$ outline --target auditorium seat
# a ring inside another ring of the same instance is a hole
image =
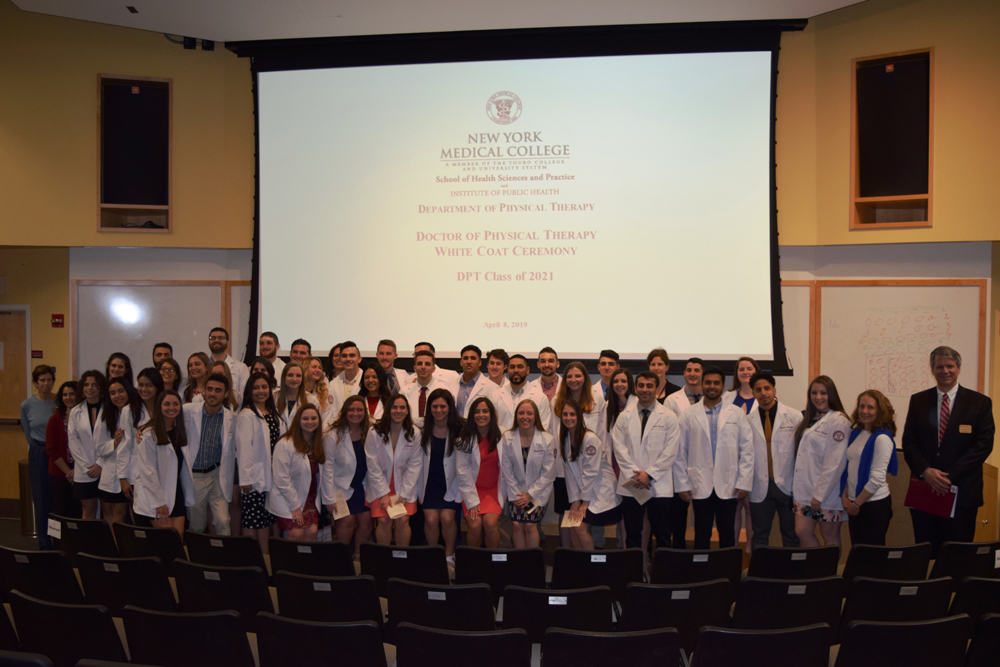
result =
[[[342,622],[373,621],[382,629],[383,623],[383,614],[374,578],[368,575],[345,577],[323,577],[295,574],[283,571],[276,573],[273,579],[277,591],[278,607],[281,616],[295,619],[322,622]]]
[[[123,616],[125,630],[132,662],[169,667],[191,667],[195,665],[223,665],[227,667],[255,667],[254,657],[238,612],[232,610],[200,613],[182,613],[145,610],[130,605],[125,608]]]
[[[840,625],[841,609],[846,587],[844,579],[836,576],[814,579],[767,579],[752,577],[744,579],[739,592],[733,617],[733,627],[740,629],[786,629],[824,623],[831,628],[827,644],[832,645],[837,643],[837,631]]]
[[[437,545],[402,547],[365,542],[361,544],[360,554],[361,562],[361,574],[374,576],[379,596],[387,598],[387,581],[394,577],[416,582],[440,585],[447,585],[450,581],[443,546]]]
[[[949,576],[958,581],[966,577],[1000,578],[1000,568],[996,567],[996,553],[1000,548],[1000,541],[967,543],[955,542],[944,542],[928,578],[935,578]]]
[[[757,548],[753,551],[749,565],[747,575],[752,577],[772,579],[814,579],[836,575],[840,556],[840,548],[836,544],[827,546],[794,548],[763,546]]]
[[[508,629],[495,631],[473,632],[441,630],[403,622],[396,629],[397,667],[472,667],[528,667],[531,663],[531,644],[524,629]]]
[[[897,581],[858,577],[851,582],[847,599],[842,612],[840,636],[844,640],[849,623],[857,620],[887,622],[915,622],[947,617],[955,581],[948,577],[921,581]]]
[[[545,569],[544,552],[540,547],[504,550],[495,550],[463,546],[458,546],[456,550],[455,584],[485,583],[490,586],[494,605],[497,607],[507,585],[514,585],[530,588],[545,588]]]
[[[113,616],[120,616],[125,606],[131,604],[142,608],[163,611],[175,611],[177,606],[173,592],[161,561],[157,557],[134,558],[105,558],[82,553],[78,557],[78,569],[88,603],[102,605],[108,608]]]
[[[387,667],[387,658],[380,629],[373,622],[363,621],[348,623],[326,623],[298,620],[261,612],[255,620],[260,667],[328,667],[332,665],[341,665],[353,667]]]
[[[650,584],[687,584],[711,581],[721,578],[727,578],[732,584],[730,592],[734,599],[739,586],[742,570],[743,551],[739,546],[707,550],[697,550],[662,548],[656,549],[653,557]]]
[[[84,599],[75,575],[69,562],[61,551],[25,551],[0,547],[0,584],[6,594],[15,589],[28,596],[42,600],[67,604],[83,604]]]
[[[217,567],[259,567],[267,576],[268,570],[259,543],[255,537],[247,536],[227,536],[203,534],[192,531],[186,531],[184,541],[191,562]]]
[[[550,628],[545,633],[542,645],[542,659],[545,667],[579,667],[587,665],[599,665],[603,667],[677,667],[681,664],[679,635],[676,629],[670,628],[629,632],[591,632],[575,631],[558,628]]]
[[[172,572],[173,562],[177,560],[186,560],[187,556],[178,533],[173,528],[144,528],[122,523],[114,523],[113,529],[120,556],[126,558],[159,557],[169,576]]]
[[[844,581],[850,582],[858,576],[895,580],[917,580],[926,579],[932,550],[929,542],[908,546],[896,546],[854,545],[849,553],[843,574]]]
[[[436,585],[411,582],[392,577],[388,582],[388,632],[389,643],[394,643],[395,629],[401,622],[410,622],[440,629],[463,631],[490,631],[496,629],[495,615],[489,586],[484,584],[454,585]]]
[[[530,643],[541,643],[546,629],[551,627],[598,632],[611,632],[612,624],[611,605],[612,601],[610,588],[606,586],[578,589],[562,590],[530,589],[517,586],[508,586],[505,591],[503,629],[518,628],[526,629]]]
[[[216,567],[183,561],[176,561],[174,573],[179,602],[178,607],[179,612],[188,613],[233,610],[239,612],[245,631],[252,632],[253,620],[258,611],[274,612],[265,572],[258,567]]]
[[[81,552],[99,556],[118,557],[119,553],[111,529],[103,519],[74,519],[50,513],[49,518],[60,523],[60,539],[53,538],[53,543],[56,549],[63,551],[72,566],[77,567],[76,555]]]
[[[692,667],[797,667],[827,667],[829,660],[828,639],[831,629],[824,623],[790,629],[780,630],[748,630],[708,627],[701,629],[692,662]],[[888,663],[881,667],[890,667]]]
[[[973,637],[968,649],[964,667],[996,667],[1000,650],[1000,614],[987,614],[979,619],[975,624]]]
[[[24,595],[18,591],[12,591],[8,596],[22,651],[46,655],[56,667],[74,667],[78,661],[84,658],[92,658],[125,662],[127,658],[117,629],[109,611],[101,605],[67,604],[48,602]]]
[[[5,608],[0,607],[3,613],[0,613],[0,651],[19,651],[20,647],[19,640]]]
[[[973,624],[970,618],[965,614],[925,621],[904,622],[853,621],[848,626],[835,663],[836,667],[889,667],[917,665],[939,667],[962,667],[966,652],[966,645],[972,632]]]
[[[620,602],[624,600],[626,588],[629,583],[641,583],[643,579],[643,554],[640,548],[595,551],[560,547],[555,550],[551,583],[553,589],[567,589],[600,586],[607,586],[611,589],[613,601]]]
[[[1000,579],[990,579],[975,577],[966,577],[959,585],[955,596],[952,601],[949,614],[954,615],[965,613],[969,615],[974,621],[978,621],[985,614],[1000,614]]]
[[[690,654],[694,650],[700,628],[706,626],[730,627],[732,623],[730,612],[732,601],[731,584],[728,579],[722,578],[712,581],[699,583],[666,585],[633,583],[628,585],[623,606],[623,613],[618,625],[619,630],[631,632],[665,628],[675,628],[679,634],[680,647]]]
[[[352,547],[344,542],[303,542],[271,537],[269,541],[269,556],[272,574],[282,571],[299,574],[329,577],[347,577],[355,575]]]
[[[21,652],[14,650],[0,650],[0,666],[7,667],[53,667],[53,663],[49,658],[42,654]],[[83,664],[83,660],[78,664]]]

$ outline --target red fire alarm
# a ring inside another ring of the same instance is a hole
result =
[[[893,64],[889,64],[885,66],[885,69],[886,73],[892,73],[894,70],[894,66]],[[137,93],[137,89],[134,88],[133,91]]]
[[[64,314],[53,314],[51,317],[51,323],[53,328],[64,328]]]
[[[132,94],[139,94],[140,90],[139,86],[132,86],[131,89]]]
[[[43,357],[43,351],[41,350],[32,350],[31,353],[31,358],[34,359],[42,359]]]

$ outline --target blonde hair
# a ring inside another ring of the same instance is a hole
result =
[[[312,393],[318,401],[321,407],[328,405],[329,390],[325,372],[316,383],[313,389],[310,393]],[[309,374],[309,367],[313,361],[318,362],[322,368],[322,360],[314,356],[310,356],[303,359],[302,363],[303,375],[303,386],[307,385],[310,381]]]

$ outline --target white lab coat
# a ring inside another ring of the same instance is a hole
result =
[[[523,490],[530,495],[532,503],[537,507],[546,506],[551,495],[555,474],[555,456],[551,435],[535,429],[526,466],[522,457],[521,448],[521,437],[518,428],[504,433],[500,445],[502,449],[501,459],[501,483],[506,487],[505,498],[512,499],[518,497]]]
[[[481,455],[478,440],[472,444],[472,451],[468,453],[455,450],[457,481],[458,489],[462,500],[468,510],[477,506],[481,503],[476,485],[481,465]],[[502,508],[506,501],[505,485],[501,476],[498,482],[498,500]],[[498,463],[501,471],[503,451],[502,440],[497,443]]]
[[[103,419],[103,405],[99,408],[93,429],[91,427],[87,407],[87,402],[83,401],[72,408],[67,419],[68,448],[74,459],[74,483],[86,483],[99,482],[99,478],[90,477],[87,473],[88,468],[98,462],[97,445],[113,436],[109,436]]]
[[[443,462],[446,484],[445,500],[449,502],[461,502],[462,498],[459,490],[456,467],[456,456],[459,452],[454,449],[450,455],[446,454],[451,440],[450,434],[446,439]],[[418,494],[419,502],[424,503],[426,485],[430,470],[431,443],[428,441],[427,451],[421,450],[423,457],[421,479]],[[433,425],[427,425],[427,429],[433,429]]]
[[[366,489],[366,501],[372,503],[390,493],[390,478],[396,495],[406,502],[415,502],[422,491],[421,487],[424,457],[420,445],[421,430],[415,428],[413,438],[409,440],[404,431],[400,433],[396,448],[393,449],[391,438],[386,443],[374,429],[369,430],[365,444],[365,451],[368,469]]]
[[[272,487],[272,472],[270,438],[268,425],[263,417],[260,417],[249,407],[242,409],[236,419],[235,430],[239,486],[251,486],[253,491],[261,493],[269,492]],[[279,419],[279,431],[283,434],[285,430],[284,422]]]
[[[269,360],[272,364],[276,380],[280,383],[281,378],[283,370],[286,364],[280,357],[276,356],[273,360]]]
[[[772,430],[771,447],[775,484],[784,494],[792,495],[792,484],[795,462],[794,430],[802,419],[801,413],[778,402]],[[766,498],[769,483],[767,448],[760,412],[755,401],[748,417],[752,432],[754,445],[754,473],[753,488],[749,498],[751,503],[760,503]]]
[[[120,481],[117,476],[118,450],[126,443],[124,434],[119,446],[115,448],[114,434],[105,428],[100,430],[106,435],[96,444],[95,451],[97,463],[102,469],[97,489],[110,493],[121,493]],[[121,413],[119,413],[118,428],[122,428]]]
[[[314,509],[320,513],[325,498],[321,482],[317,481],[317,492],[313,508],[304,507],[313,478],[307,455],[296,450],[291,438],[284,437],[277,442],[272,458],[272,490],[267,496],[266,509],[278,518],[291,519],[293,510]],[[333,503],[331,497],[328,503]]]
[[[512,396],[512,386],[509,382],[495,394],[498,414],[498,423],[502,431],[506,431],[516,428],[516,420],[515,409],[520,402],[526,399],[533,399],[538,409],[541,422],[546,429],[550,429],[551,413],[548,399],[538,387],[529,383],[524,386],[518,396]]]
[[[677,456],[680,437],[680,429],[677,418],[669,409],[654,401],[644,432],[642,428],[641,406],[638,402],[632,403],[630,398],[628,406],[619,416],[612,430],[614,453],[620,468],[617,494],[631,497],[631,492],[620,487],[635,475],[635,471],[645,471],[651,480],[650,491],[656,498],[668,498],[674,494],[672,467]]]
[[[344,395],[345,386],[349,386],[345,381],[343,372],[328,383],[329,398],[333,400],[330,403],[329,414],[332,419],[336,419],[346,399]],[[363,371],[359,367],[355,380],[355,384],[349,389],[349,396],[357,395],[360,391],[363,380]]]
[[[176,500],[176,491],[178,474],[184,496],[184,506],[194,505],[194,486],[189,470],[189,463],[179,463],[173,445],[169,443],[162,445],[156,444],[156,433],[151,427],[144,431],[136,448],[136,481],[134,491],[134,512],[146,517],[155,518],[157,508],[164,506],[172,510]],[[186,459],[190,456],[189,447],[180,447],[181,456]]]
[[[606,451],[610,454],[614,449],[613,435],[615,424],[611,424],[610,430],[606,426],[607,422],[610,418],[609,413],[609,404],[606,402],[604,410],[604,426],[597,432],[604,442]],[[638,399],[634,394],[628,397],[625,408],[619,414],[619,418],[627,412],[632,406],[637,405]],[[617,400],[616,396],[613,400]]]
[[[617,506],[620,500],[616,492],[616,477],[612,466],[610,454],[597,434],[589,430],[585,434],[576,461],[566,460],[564,464],[568,498],[569,502],[588,501],[588,511],[597,514],[610,510]],[[564,443],[567,459],[570,455],[570,443],[568,438]]]
[[[247,366],[242,362],[227,354],[225,362],[229,368],[233,383],[233,389],[237,391],[241,396],[245,393],[246,384],[250,376],[250,372]],[[280,379],[280,375],[276,372],[275,378]]]
[[[409,383],[405,387],[404,394],[409,403],[411,416],[412,421],[416,427],[422,428],[424,423],[424,418],[419,416],[419,402],[421,386],[417,381]],[[431,380],[427,387],[425,412],[430,410],[430,394],[437,389],[445,389],[455,395],[450,386],[440,380],[436,377],[432,376]]]
[[[588,429],[599,435],[606,432],[606,410],[607,404],[602,395],[593,395],[594,401],[594,408],[589,412],[584,413],[583,418],[584,423]],[[553,442],[556,449],[556,478],[565,477],[564,462],[558,447],[558,443],[561,431],[561,417],[555,414],[555,400],[550,401],[551,413],[549,423],[546,427],[553,438]]]
[[[234,472],[236,453],[235,431],[237,418],[232,411],[222,407],[223,416],[221,457],[219,467],[219,478],[223,493],[227,503],[232,501]],[[183,411],[188,442],[187,448],[188,452],[187,459],[189,470],[192,469],[200,448],[202,421],[204,413],[204,402],[185,405]]]
[[[350,499],[355,491],[351,484],[357,468],[357,460],[348,427],[334,431],[328,429],[324,434],[323,444],[326,460],[320,467],[320,479],[323,491],[324,504],[332,504],[337,491],[342,491],[345,501]],[[367,475],[362,483],[364,489],[368,489]]]
[[[291,425],[295,415],[300,407],[297,398],[290,415],[287,404],[285,410],[280,412],[279,416],[284,424],[284,430],[287,430]],[[319,410],[321,421],[324,419],[323,410],[319,403],[318,399],[312,394],[307,392],[305,396],[306,403],[315,407]],[[277,398],[274,402],[277,403]]]
[[[737,489],[753,491],[754,454],[751,428],[743,409],[730,405],[721,407],[717,422],[717,451],[713,462],[709,425],[703,399],[683,413],[680,420],[681,428],[681,440],[674,468],[674,488],[678,491],[689,491],[693,499],[706,499],[714,492],[722,500],[733,498]]]
[[[496,407],[496,394],[500,389],[496,384],[489,380],[487,375],[480,373],[471,389],[468,397],[462,411],[462,417],[468,419],[471,406],[474,401],[481,396],[486,396]],[[455,397],[457,402],[457,391]]]
[[[842,413],[831,410],[814,424],[805,430],[800,441],[796,458],[793,481],[793,499],[803,505],[810,505],[812,498],[820,499],[822,509],[831,510],[843,510],[840,488],[840,479],[847,463],[846,453],[849,443],[851,428],[850,420]]]
[[[679,418],[686,410],[692,406],[683,388],[667,396],[662,404],[669,409]]]
[[[116,473],[119,483],[123,479],[134,485],[135,481],[135,466],[136,458],[135,453],[137,444],[136,435],[138,429],[134,427],[131,412],[131,405],[124,407],[119,419],[119,426],[125,434],[118,450],[116,465]],[[143,402],[140,409],[139,428],[150,421],[150,413]]]
[[[395,375],[399,394],[402,393],[406,386],[412,379],[410,374],[401,369],[393,367],[392,372]]]
[[[722,403],[724,406],[733,404],[737,396],[738,392],[737,390],[729,390],[723,394]],[[757,409],[757,404],[755,399],[751,401],[749,411],[745,413],[749,415],[749,413]]]

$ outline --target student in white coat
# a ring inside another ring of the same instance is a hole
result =
[[[409,380],[409,374],[404,370],[395,368],[394,364],[398,356],[396,343],[389,339],[383,339],[378,342],[376,353],[376,360],[382,368],[386,375],[387,386],[389,390],[389,394],[401,393]]]
[[[233,383],[233,377],[226,362],[213,362],[211,369],[211,373],[220,373],[226,376],[229,382],[230,390],[224,401],[225,406],[236,414],[240,411],[242,403],[242,394],[243,388],[237,388]]]
[[[847,416],[833,380],[827,376],[816,376],[810,384],[805,415],[795,431],[796,458],[793,482],[793,508],[797,535],[802,548],[821,545],[815,534],[816,523],[820,523],[820,530],[824,544],[841,544],[841,524],[849,519],[842,503],[839,483],[847,462],[847,450],[850,443],[851,421]]]
[[[593,385],[593,391],[600,394],[606,401],[610,401],[611,393],[611,377],[620,369],[620,356],[616,351],[609,349],[605,349],[600,352],[597,367],[601,380]]]
[[[334,401],[322,362],[318,357],[307,357],[302,363],[306,391],[317,400],[325,421],[331,420],[339,411],[339,407],[335,410],[333,405]],[[342,400],[339,405],[343,404]]]
[[[288,362],[282,370],[279,387],[275,395],[275,401],[276,407],[287,429],[299,408],[309,404],[319,407],[319,402],[317,398],[306,391],[304,384],[304,374],[300,365],[295,362]]]
[[[486,353],[486,373],[489,380],[495,384],[497,388],[503,388],[508,382],[505,375],[509,361],[509,355],[501,348],[496,348]]]
[[[346,341],[341,344],[340,362],[343,368],[342,372],[329,381],[329,392],[331,407],[329,414],[338,414],[341,407],[346,399],[359,393],[362,387],[362,379],[363,375],[361,366],[362,360],[358,346],[352,341]]]
[[[754,392],[753,408],[748,415],[754,442],[754,478],[750,498],[751,515],[753,528],[752,547],[768,546],[775,512],[778,516],[783,546],[791,548],[800,546],[795,530],[795,516],[791,509],[792,482],[795,463],[795,429],[802,420],[802,414],[777,401],[774,375],[766,372],[756,372],[748,381]]]
[[[605,445],[605,450],[609,452],[613,469],[615,474],[616,482],[620,475],[620,468],[615,455],[612,435],[615,424],[622,413],[637,402],[634,389],[634,381],[630,371],[619,367],[610,373],[607,378],[609,389],[604,431],[600,433]],[[651,531],[651,526],[648,519],[644,517],[642,531],[642,547],[644,553],[648,553],[648,547]],[[625,529],[624,522],[620,520],[617,530],[618,548],[625,548]],[[608,350],[602,351],[602,357],[607,357]]]
[[[67,424],[68,444],[69,451],[74,460],[73,497],[81,502],[83,520],[96,518],[99,494],[99,480],[102,470],[97,461],[96,445],[110,438],[103,416],[103,397],[106,390],[106,379],[99,370],[89,370],[82,374],[78,383],[77,396],[79,401],[70,412]]]
[[[732,382],[731,389],[723,394],[723,405],[732,404],[742,408],[748,416],[756,407],[754,403],[754,393],[749,381],[754,373],[761,371],[760,366],[754,359],[747,357],[740,357],[737,362]],[[734,531],[737,541],[739,540],[741,530],[745,525],[747,532],[746,552],[750,553],[752,542],[751,536],[752,514],[749,497],[738,502]]]
[[[243,392],[250,376],[250,372],[248,368],[243,362],[233,358],[228,352],[230,341],[229,333],[225,328],[215,327],[210,331],[208,343],[212,361],[224,361],[230,370],[234,387]]]
[[[281,377],[284,369],[285,363],[278,355],[280,347],[277,335],[272,332],[268,331],[261,334],[259,338],[258,349],[259,355],[269,361],[272,365],[276,377]]]
[[[326,430],[324,437],[325,462],[321,468],[324,502],[331,517],[336,514],[335,500],[338,492],[342,493],[348,514],[336,521],[335,539],[353,545],[354,560],[360,561],[360,545],[370,539],[372,532],[372,514],[366,500],[368,470],[365,444],[371,428],[371,421],[363,399],[359,395],[348,399],[343,405],[339,414]]]
[[[454,549],[458,531],[456,516],[461,510],[461,501],[456,472],[456,454],[455,445],[462,432],[465,420],[459,415],[452,396],[449,390],[441,388],[431,393],[428,402],[428,417],[422,430],[420,443],[423,456],[422,477],[419,489],[419,501],[424,520],[424,533],[429,545],[438,545],[439,537],[443,535],[446,560],[454,566]]]
[[[481,372],[482,358],[482,353],[479,347],[474,345],[466,345],[461,351],[461,365],[463,371],[459,379],[458,391],[455,397],[456,406],[459,414],[463,419],[468,419],[471,404],[479,397],[485,397],[494,402],[494,398],[499,386],[490,381],[488,377]]]
[[[700,358],[692,357],[686,362],[683,374],[685,384],[680,391],[676,391],[668,395],[663,404],[674,412],[678,417],[691,406],[698,402],[702,396],[702,379],[704,363]]]
[[[749,495],[753,485],[754,455],[751,427],[743,410],[732,405],[723,406],[721,400],[724,389],[724,372],[717,367],[711,366],[704,369],[702,383],[704,395],[701,401],[684,412],[681,417],[681,442],[674,468],[674,484],[678,494],[691,500],[694,509],[695,549],[710,549],[713,521],[718,529],[720,549],[735,546],[735,536],[732,530],[738,501]]]
[[[496,393],[495,398],[501,429],[505,431],[515,428],[515,407],[525,400],[531,400],[536,406],[539,412],[539,418],[544,428],[549,428],[551,417],[551,412],[548,399],[537,384],[529,383],[527,379],[529,373],[527,360],[523,355],[515,354],[510,357],[507,368],[508,378],[508,383]]]
[[[111,528],[115,522],[124,522],[127,514],[127,499],[122,492],[117,470],[118,449],[124,443],[125,431],[121,422],[122,411],[131,403],[135,391],[125,377],[116,377],[109,382],[103,405],[103,418],[106,428],[105,434],[109,436],[96,444],[97,463],[101,468],[101,475],[98,485],[102,516]]]
[[[279,377],[276,373],[273,364],[266,358],[258,356],[252,362],[249,368],[251,373],[260,372],[265,374],[270,378],[272,386],[272,391],[276,391],[278,387],[278,383]]]
[[[523,399],[517,405],[514,411],[517,427],[506,432],[502,438],[501,473],[507,500],[507,508],[513,522],[512,539],[515,548],[538,547],[540,542],[536,525],[542,520],[551,493],[555,474],[555,458],[552,437],[545,432],[539,409],[532,399]]]
[[[583,522],[573,529],[573,547],[589,550],[594,549],[594,543],[590,530],[591,526],[616,525],[620,520],[619,498],[616,493],[617,479],[611,463],[610,451],[606,450],[602,439],[584,423],[582,408],[575,398],[566,398],[561,405],[560,432],[560,450],[557,455],[563,459],[570,505],[569,516]],[[586,395],[593,398],[589,390]]]
[[[211,367],[212,363],[207,354],[200,352],[195,352],[189,356],[187,363],[187,370],[188,378],[182,395],[186,404],[196,400],[203,400],[201,394],[204,390],[206,380],[211,373]]]
[[[174,390],[165,390],[156,399],[151,421],[140,429],[140,440],[136,449],[136,475],[134,511],[138,524],[161,528],[172,528],[177,531],[183,542],[186,507],[194,502],[193,486],[186,458],[189,454],[182,408],[181,396]]]
[[[500,544],[499,520],[505,500],[504,487],[500,482],[501,433],[494,404],[485,396],[480,396],[471,401],[469,406],[470,414],[456,445],[456,470],[459,490],[463,501],[463,509],[468,527],[467,542],[469,546],[480,547],[484,541],[487,549],[498,549]]]
[[[273,488],[267,499],[267,510],[276,516],[279,529],[285,531],[288,539],[299,541],[316,541],[319,520],[319,510],[323,503],[322,486],[319,482],[320,470],[319,466],[326,461],[323,443],[321,414],[315,406],[305,405],[297,412],[288,431],[279,439],[272,457],[272,472]]]
[[[154,367],[148,367],[141,370],[137,377],[136,395],[132,403],[123,409],[119,422],[124,434],[118,449],[116,472],[123,493],[131,505],[134,500],[133,487],[135,480],[135,450],[138,440],[138,429],[149,421],[153,412],[155,399],[164,389],[162,377]]]
[[[366,499],[377,522],[375,534],[378,544],[390,545],[395,532],[395,543],[400,546],[409,546],[411,535],[408,518],[416,512],[416,503],[420,489],[424,457],[420,447],[420,430],[414,426],[408,400],[396,394],[391,400],[388,419],[381,420],[368,434],[365,444],[368,473]],[[406,515],[393,519],[388,516],[388,507],[401,502],[405,505]]]
[[[392,394],[389,389],[386,375],[383,369],[377,362],[367,361],[362,364],[362,376],[358,395],[365,399],[370,418],[375,423],[384,417],[386,407]]]
[[[196,532],[205,532],[208,520],[208,509],[211,508],[214,531],[219,535],[231,535],[231,523],[229,509],[233,494],[233,481],[235,464],[235,431],[236,415],[225,407],[224,402],[229,392],[228,378],[223,374],[215,373],[207,378],[202,401],[186,405],[184,410],[185,428],[188,438],[188,459],[194,490],[194,501],[189,508],[190,529]]]
[[[267,496],[272,490],[272,454],[278,440],[284,431],[284,423],[279,417],[274,401],[268,376],[263,373],[253,373],[248,382],[248,391],[236,422],[237,465],[241,496],[241,521],[243,534],[256,537],[263,553],[267,554],[271,527],[277,519],[266,509]]]
[[[435,365],[432,375],[436,379],[452,392],[453,396],[457,394],[459,373],[453,370],[437,367],[435,361]],[[426,341],[417,343],[414,347],[414,359],[416,359],[418,353],[424,351],[429,352],[436,358],[436,351],[434,345]],[[411,375],[410,382],[415,381]]]
[[[404,394],[409,402],[411,417],[416,427],[422,428],[426,414],[428,397],[434,391],[440,388],[452,391],[454,390],[446,383],[434,376],[435,365],[433,353],[427,350],[421,350],[416,353],[414,364],[415,381],[411,382],[405,387]]]
[[[674,492],[672,467],[677,456],[680,431],[677,418],[670,410],[656,401],[657,377],[652,371],[643,371],[636,376],[635,387],[637,401],[618,416],[612,434],[614,453],[620,470],[617,482],[617,492],[622,496],[621,509],[625,525],[626,548],[642,546],[643,516],[648,513],[652,533],[663,547],[669,544],[669,501]],[[630,480],[653,495],[644,505],[640,504],[623,485]]]

